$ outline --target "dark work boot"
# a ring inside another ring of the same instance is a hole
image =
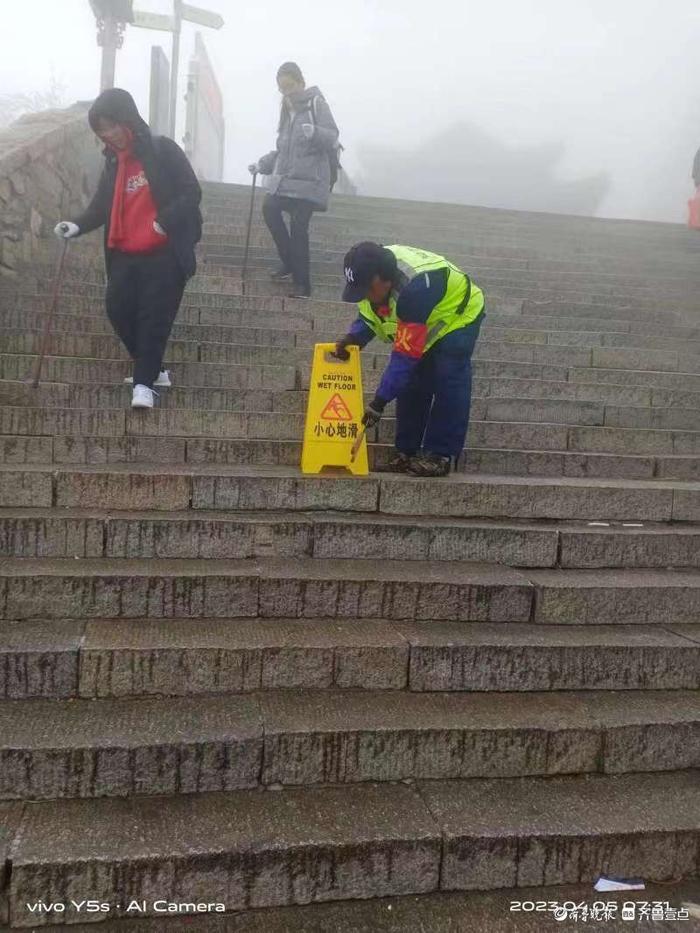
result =
[[[376,472],[394,473],[398,473],[402,474],[407,472],[412,459],[411,457],[399,451],[394,451],[389,460],[385,465],[376,467]]]
[[[413,476],[426,477],[444,477],[450,474],[451,468],[451,458],[442,456],[428,452],[412,457],[406,472]]]

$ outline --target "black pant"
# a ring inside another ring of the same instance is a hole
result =
[[[161,369],[166,345],[184,292],[185,278],[172,252],[166,248],[152,254],[136,255],[114,252],[111,257],[106,296],[106,311],[113,328],[134,361],[133,385],[140,384],[151,388]]]
[[[291,272],[296,286],[303,292],[310,292],[309,224],[315,208],[311,202],[300,199],[268,195],[263,204],[263,216],[276,245],[281,262],[287,271]],[[283,217],[283,213],[290,214],[290,229],[288,230]]]

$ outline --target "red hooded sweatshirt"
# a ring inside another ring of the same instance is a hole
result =
[[[130,144],[123,150],[114,149],[117,159],[117,169],[108,238],[108,247],[128,254],[145,254],[153,252],[163,246],[167,241],[167,235],[159,234],[153,227],[157,217],[157,210],[143,166],[133,153],[133,133],[127,129]]]

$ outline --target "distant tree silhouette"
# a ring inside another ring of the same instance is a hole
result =
[[[525,149],[512,148],[469,123],[459,123],[437,134],[411,151],[401,151],[377,147],[365,147],[358,153],[361,169],[356,180],[361,194],[377,196],[451,202],[509,209],[595,215],[609,188],[609,177],[603,173],[572,181],[561,180],[556,170],[564,155],[565,145],[557,144]]]
[[[61,108],[65,105],[64,99],[65,91],[65,86],[52,75],[49,87],[45,92],[41,92],[6,94],[0,94],[0,127],[5,127],[26,113],[34,113],[46,110]]]

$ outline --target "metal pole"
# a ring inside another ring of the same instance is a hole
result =
[[[102,91],[114,87],[118,32],[116,21],[111,15],[107,15],[104,20],[104,40],[102,48],[101,75],[100,90]]]
[[[174,27],[172,37],[172,45],[171,68],[170,91],[169,128],[171,138],[175,139],[176,127],[179,60],[179,50],[182,21],[182,0],[173,0]]]

